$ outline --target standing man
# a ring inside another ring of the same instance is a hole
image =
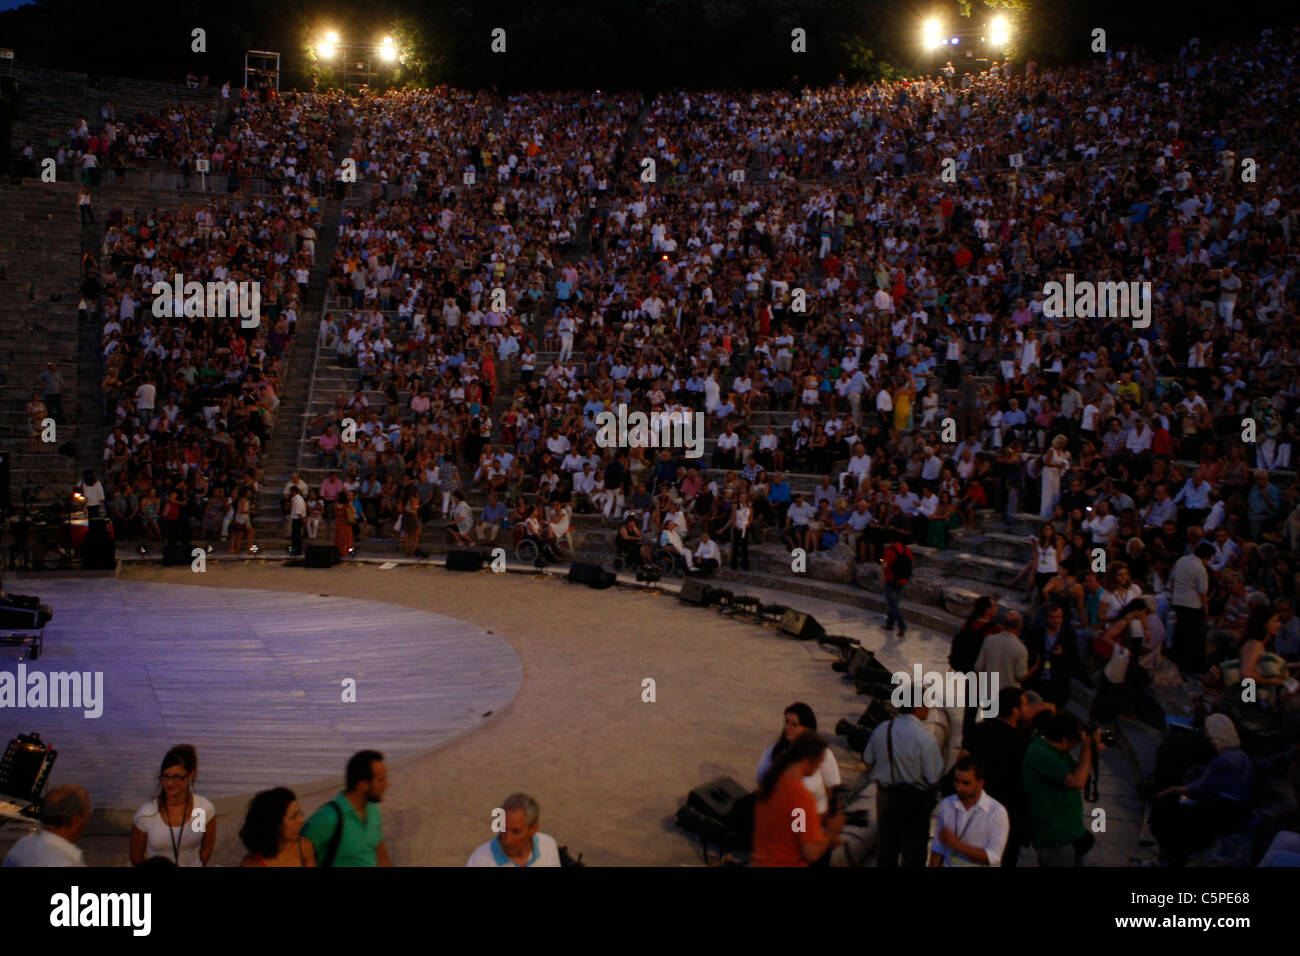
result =
[[[954,768],[953,777],[955,793],[945,798],[940,804],[929,860],[930,867],[999,866],[1009,838],[1010,826],[1007,809],[984,791],[984,771],[979,761],[969,755],[959,759]]]
[[[1029,741],[1031,721],[1027,694],[1020,688],[1010,687],[999,690],[998,715],[995,719],[981,721],[963,735],[964,755],[974,756],[984,770],[984,790],[1006,809],[1010,825],[1008,841],[1001,857],[1001,867],[1012,868],[1017,865],[1020,848],[1028,844],[1030,835],[1027,800],[1022,775],[1023,758]]]
[[[307,511],[306,503],[299,486],[292,486],[289,510],[291,521],[291,536],[289,552],[294,555],[301,554],[304,527]]]
[[[943,772],[943,758],[938,745],[924,724],[930,709],[923,707],[900,707],[900,716],[876,727],[863,753],[868,778],[877,785],[877,812],[880,832],[877,867],[898,868],[900,854],[904,867],[924,867],[926,860],[926,844],[929,837],[930,817],[935,789]]]
[[[889,632],[896,622],[899,639],[905,636],[906,624],[902,615],[900,603],[903,592],[913,572],[914,558],[907,544],[901,541],[894,541],[885,548],[882,560],[882,573],[884,584],[884,594],[888,610],[884,628]]]
[[[62,423],[64,419],[64,410],[62,400],[62,391],[64,384],[64,380],[55,362],[49,362],[45,371],[38,376],[38,382],[42,386],[44,403],[50,416],[54,418],[57,423]]]
[[[1030,666],[1028,649],[1020,636],[1023,619],[1018,611],[1007,611],[1002,629],[988,634],[983,641],[975,665],[976,672],[997,672],[999,676],[999,688],[1018,687],[1037,672],[1040,662],[1036,661]]]
[[[301,835],[312,842],[320,866],[357,867],[393,866],[383,838],[383,823],[379,805],[388,786],[386,767],[383,754],[373,750],[364,750],[352,755],[346,767],[345,790],[315,812],[302,828]]]
[[[1176,617],[1171,657],[1184,673],[1203,673],[1205,669],[1206,648],[1205,625],[1209,604],[1209,574],[1207,567],[1214,554],[1214,546],[1206,541],[1200,541],[1192,552],[1179,557],[1170,571],[1171,601]]]
[[[539,832],[539,804],[535,799],[525,793],[513,793],[493,812],[500,824],[494,819],[494,829],[499,825],[504,827],[497,836],[476,848],[466,863],[466,867],[561,867],[561,861],[555,838]]]
[[[1069,700],[1071,691],[1070,678],[1080,667],[1077,660],[1078,638],[1073,628],[1065,619],[1064,608],[1058,603],[1052,603],[1044,610],[1043,624],[1030,629],[1025,640],[1029,653],[1038,665],[1038,669],[1028,687],[1059,708],[1065,707]]]
[[[1083,821],[1082,791],[1090,776],[1094,761],[1102,750],[1098,732],[1084,734],[1079,717],[1068,711],[1056,711],[1047,722],[1041,734],[1035,734],[1026,751],[1022,774],[1028,802],[1031,834],[1040,867],[1082,866],[1084,857],[1095,841]],[[1082,745],[1077,762],[1070,754],[1073,747]]]
[[[10,850],[3,863],[4,867],[85,867],[83,851],[75,845],[87,827],[91,814],[91,805],[87,791],[79,785],[62,785],[51,790],[45,800],[42,812],[43,825],[41,829],[18,840]]]
[[[557,361],[562,364],[572,356],[576,326],[575,322],[567,313],[559,319],[557,326],[557,332],[560,338],[561,346]]]

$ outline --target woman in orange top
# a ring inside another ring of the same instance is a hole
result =
[[[752,866],[808,866],[837,844],[846,818],[841,811],[830,817],[824,827],[820,821],[814,797],[803,784],[803,778],[819,772],[826,746],[825,741],[817,733],[807,732],[798,737],[773,763],[761,780],[756,804],[752,860]]]

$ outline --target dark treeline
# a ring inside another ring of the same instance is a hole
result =
[[[271,49],[282,53],[283,87],[306,87],[319,68],[308,48],[329,28],[356,42],[372,42],[386,34],[395,36],[409,58],[391,80],[518,89],[780,86],[797,75],[802,82],[829,83],[841,74],[855,81],[924,67],[919,41],[923,19],[940,11],[955,29],[985,23],[999,8],[1015,21],[1016,56],[1051,63],[1088,57],[1092,28],[1104,27],[1110,48],[1137,44],[1153,52],[1180,45],[1191,34],[1204,39],[1257,34],[1261,27],[1294,22],[1296,8],[1266,0],[1000,0],[970,1],[971,20],[959,16],[959,0],[508,0],[382,0],[360,3],[331,0],[225,0],[221,4],[194,0],[43,0],[0,15],[0,45],[16,48],[19,64],[107,75],[180,80],[191,71],[239,86],[246,49]],[[791,30],[806,30],[807,53],[792,52]],[[506,30],[506,53],[490,52],[493,29]],[[207,53],[191,52],[193,29],[205,29]]]

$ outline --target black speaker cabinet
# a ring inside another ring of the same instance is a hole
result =
[[[573,561],[568,572],[567,580],[572,582],[585,584],[592,588],[599,589],[605,589],[611,587],[616,581],[616,575],[612,572],[605,569],[599,565],[586,562]]]
[[[115,544],[109,528],[108,520],[103,519],[92,519],[82,544],[83,569],[88,570],[113,570],[116,566]]]
[[[181,543],[172,543],[164,546],[163,565],[170,566],[189,565],[192,560],[192,547]]]
[[[446,558],[446,569],[456,571],[477,571],[482,569],[484,562],[484,557],[480,552],[453,549],[448,551]]]
[[[688,797],[688,806],[699,813],[719,820],[733,833],[747,841],[752,834],[754,803],[753,794],[732,777],[721,777],[708,782],[692,790]]]
[[[332,545],[308,545],[306,549],[304,566],[310,568],[329,568],[339,563],[340,558],[337,548]]]
[[[708,592],[712,590],[710,586],[694,578],[687,577],[684,581],[678,596],[681,601],[695,605],[708,605]]]
[[[779,625],[782,630],[801,640],[813,640],[825,634],[824,630],[812,616],[793,609],[787,609]]]

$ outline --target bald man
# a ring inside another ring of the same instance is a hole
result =
[[[43,825],[42,829],[19,840],[12,848],[2,864],[6,867],[86,867],[81,849],[75,845],[85,831],[91,815],[91,805],[87,791],[79,785],[63,785],[53,789],[46,798],[42,813]]]
[[[997,672],[999,676],[999,688],[1018,686],[1037,671],[1040,661],[1034,661],[1031,666],[1028,649],[1020,635],[1023,624],[1022,615],[1016,611],[1010,611],[1005,616],[1002,629],[989,634],[985,638],[975,665],[976,672]]]

